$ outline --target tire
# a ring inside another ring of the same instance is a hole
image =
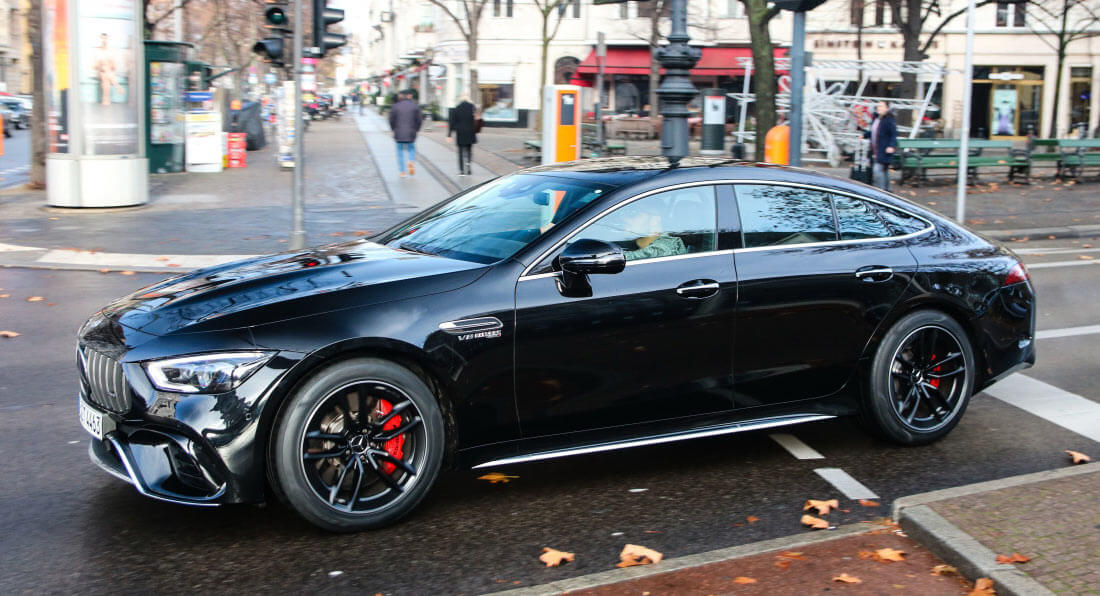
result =
[[[867,426],[886,439],[905,445],[921,445],[936,441],[947,435],[960,421],[970,400],[977,371],[973,351],[967,333],[953,318],[939,311],[923,310],[907,315],[893,325],[883,338],[876,350],[864,393],[863,418]]]
[[[321,528],[336,532],[352,532],[391,525],[412,511],[425,497],[438,476],[446,447],[444,423],[439,405],[425,381],[411,371],[391,361],[375,358],[356,358],[332,364],[311,377],[288,399],[272,431],[270,460],[272,481],[277,494],[302,517]]]

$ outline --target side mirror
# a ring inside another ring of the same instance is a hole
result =
[[[557,258],[557,265],[565,273],[580,276],[592,274],[614,274],[624,271],[626,260],[623,250],[618,246],[602,241],[590,239],[582,239],[569,244]]]

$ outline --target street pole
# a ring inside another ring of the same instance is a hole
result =
[[[803,121],[802,117],[804,93],[805,45],[805,27],[806,11],[795,11],[793,14],[794,24],[791,54],[791,68],[789,140],[789,166],[801,167],[802,129]]]
[[[966,189],[968,178],[969,137],[971,122],[970,114],[972,102],[974,29],[975,0],[969,0],[967,9],[965,57],[963,81],[963,91],[962,124],[960,134],[960,163],[957,182],[956,205],[956,220],[962,224],[965,219]],[[914,122],[914,127],[920,124]]]
[[[670,0],[671,12],[671,30],[667,38],[670,43],[656,50],[656,58],[666,70],[666,74],[656,92],[660,99],[660,113],[663,117],[661,147],[662,153],[674,166],[689,153],[689,133],[687,119],[689,115],[687,105],[698,93],[690,79],[690,69],[697,63],[701,56],[701,51],[688,45],[690,38],[687,31],[686,0]]]
[[[305,234],[303,222],[304,160],[304,123],[302,105],[302,59],[304,47],[303,38],[303,16],[302,3],[306,0],[294,0],[295,7],[293,52],[292,56],[294,79],[294,162],[292,192],[292,228],[289,246],[291,250],[300,250],[305,248]]]
[[[603,78],[606,49],[605,36],[604,32],[598,32],[597,43],[597,64],[595,116],[597,136],[597,153],[602,156],[604,144],[604,129],[602,117],[602,95],[604,82]]]

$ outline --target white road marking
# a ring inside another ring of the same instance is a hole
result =
[[[1052,248],[1048,249],[1040,248],[1026,248],[1024,249],[1014,249],[1014,252],[1021,255],[1038,256],[1081,253],[1100,252],[1100,248]]]
[[[1041,330],[1036,333],[1036,339],[1045,339],[1065,337],[1092,334],[1100,333],[1100,325],[1089,325],[1087,326],[1081,326],[1057,329]]]
[[[988,394],[1009,404],[1090,439],[1100,442],[1100,404],[1081,396],[1071,393],[1049,384],[1021,374],[1014,374],[983,390]]]
[[[818,468],[813,470],[820,476],[827,481],[848,498],[853,500],[864,499],[875,499],[880,498],[875,493],[840,468]]]
[[[0,243],[0,252],[32,251],[35,250],[46,250],[40,248]]]
[[[181,272],[251,257],[251,255],[169,255],[110,253],[67,250],[51,250],[37,259],[37,263],[50,264],[81,265],[91,265],[109,267],[145,267],[162,269],[171,266],[178,266]]]
[[[812,459],[824,459],[824,456],[793,435],[785,433],[775,433],[768,436],[789,452],[796,458],[801,460]]]
[[[1042,269],[1047,268],[1054,268],[1089,265],[1100,265],[1100,260],[1075,260],[1073,261],[1061,261],[1027,264],[1026,266],[1028,270]]]

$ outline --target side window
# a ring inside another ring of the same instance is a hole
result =
[[[833,198],[841,240],[852,240],[889,237],[893,235],[892,231],[878,215],[873,207],[868,202],[848,197],[833,194]]]
[[[594,239],[612,243],[622,247],[628,261],[713,251],[716,246],[716,214],[714,186],[698,186],[663,192],[637,200],[604,216],[576,235],[574,239]]]
[[[904,235],[919,232],[930,226],[925,221],[900,211],[886,207],[879,207],[878,212],[888,224],[895,236]]]
[[[764,185],[736,185],[735,192],[742,226],[743,244],[745,248],[833,241],[837,239],[836,226],[829,195],[823,192],[795,187]]]

